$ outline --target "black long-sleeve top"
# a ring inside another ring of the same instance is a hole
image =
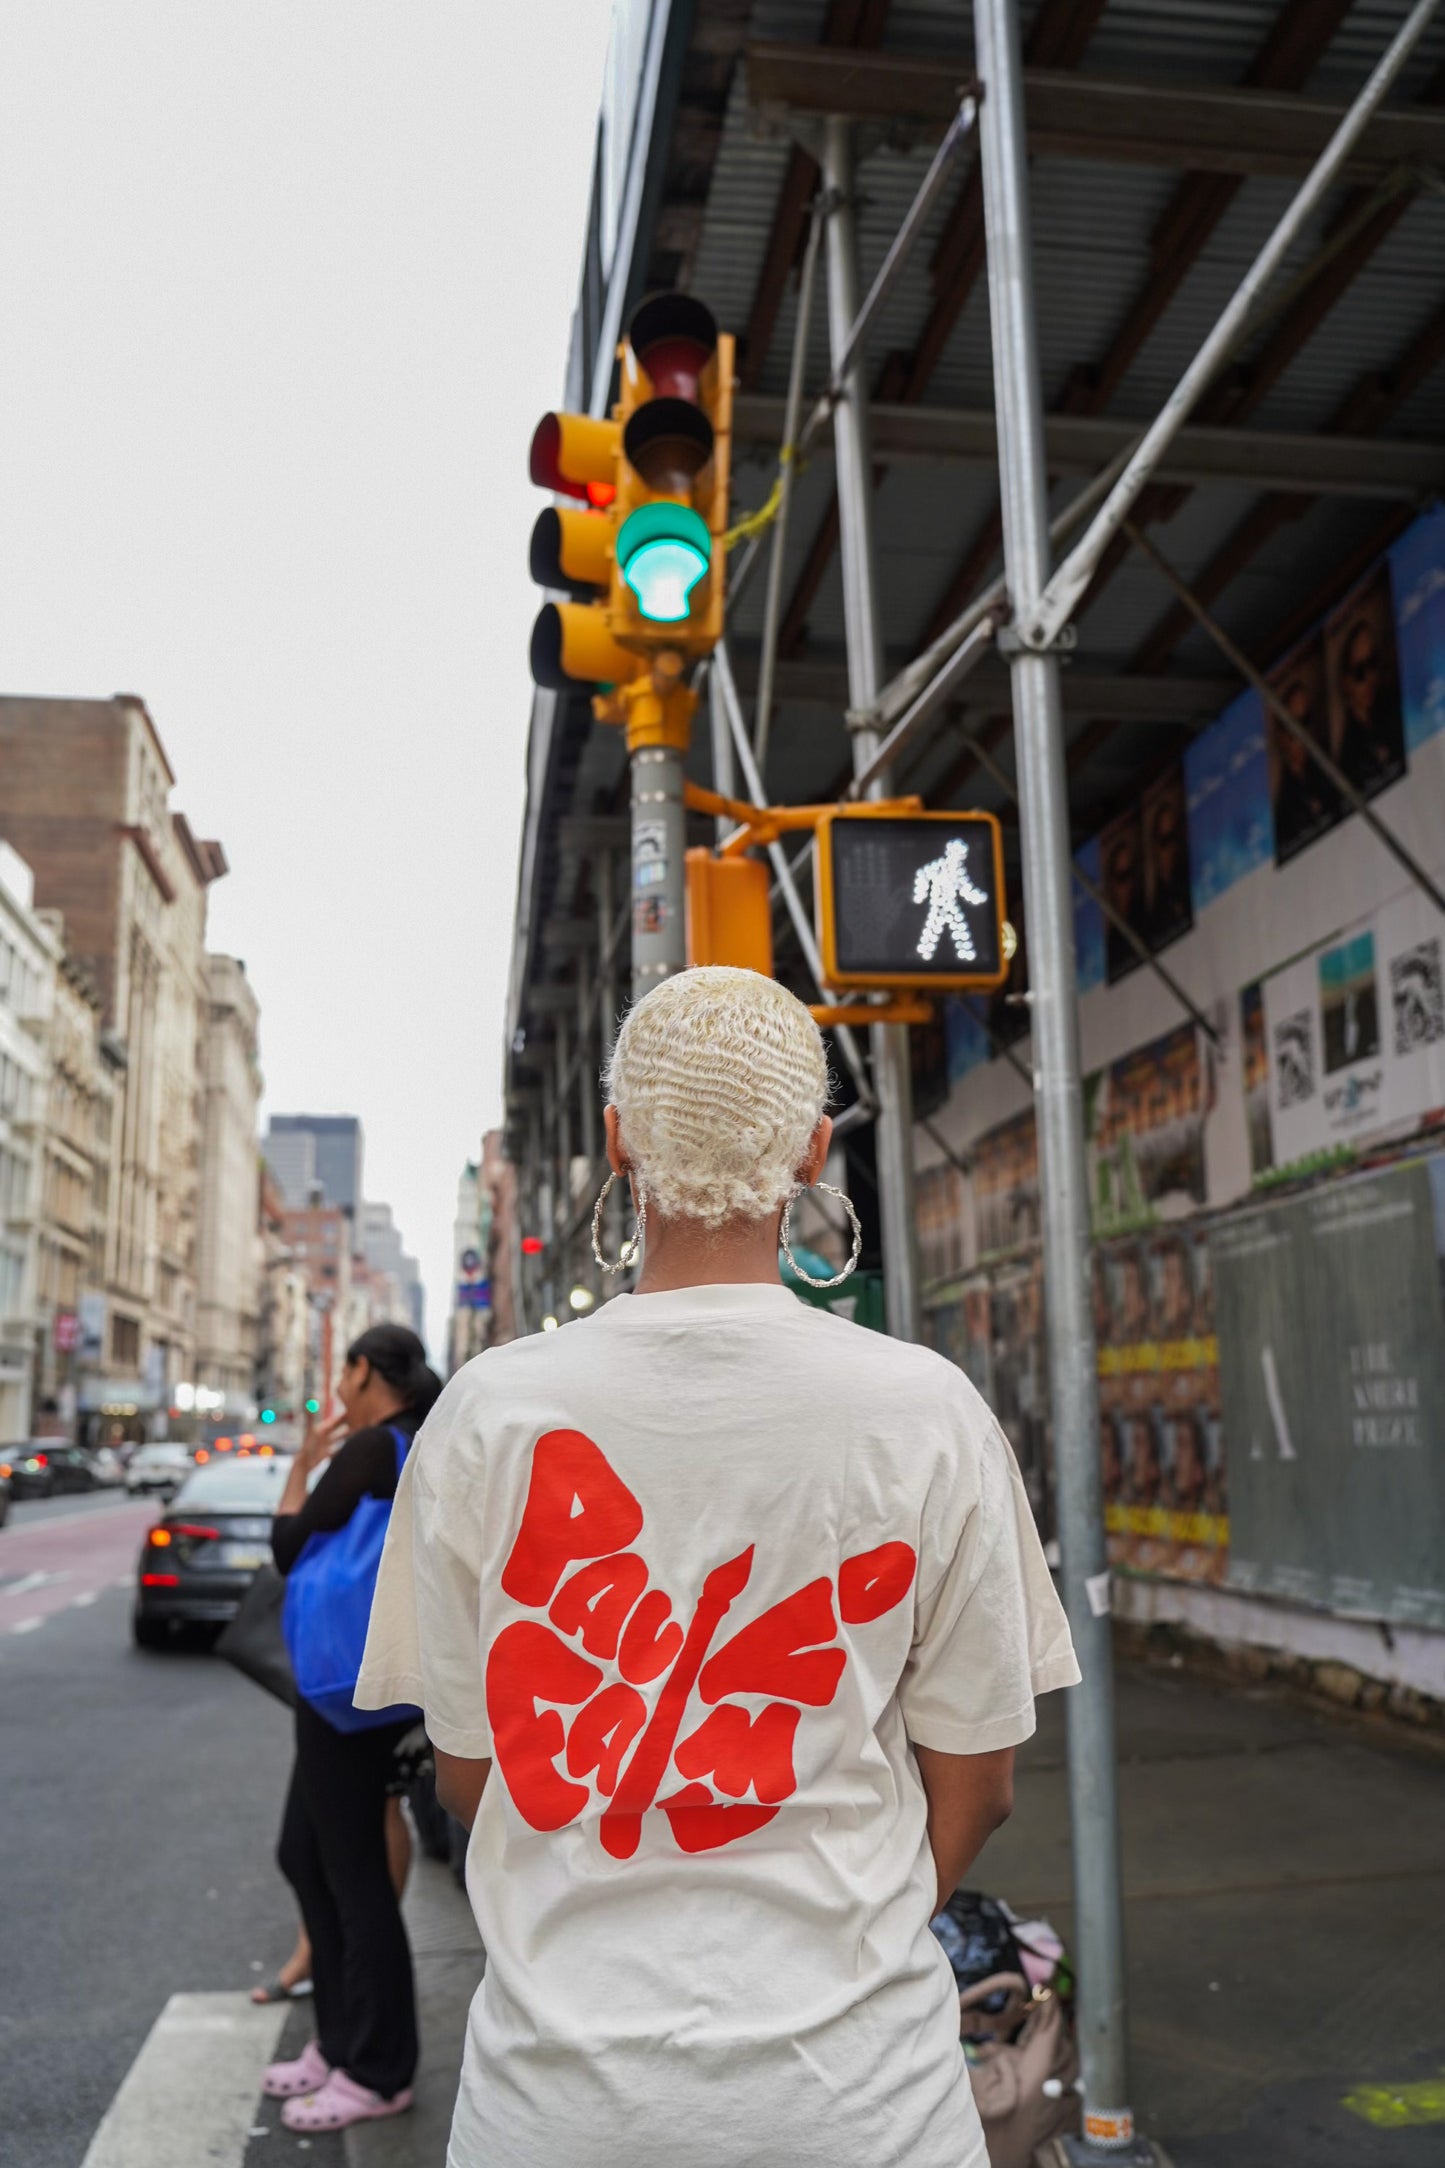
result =
[[[365,1496],[390,1500],[395,1494],[399,1474],[393,1424],[411,1441],[421,1420],[413,1410],[402,1410],[386,1424],[367,1427],[349,1437],[329,1460],[321,1477],[296,1513],[278,1514],[273,1518],[272,1545],[276,1566],[283,1575],[290,1573],[311,1533],[338,1530],[344,1526]]]

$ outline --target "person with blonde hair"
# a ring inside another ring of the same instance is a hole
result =
[[[831,1136],[824,1044],[806,1008],[776,983],[746,971],[706,966],[663,981],[623,1021],[607,1078],[608,1188],[628,1182],[637,1221],[620,1263],[642,1262],[635,1292],[557,1330],[485,1352],[454,1377],[420,1435],[396,1494],[357,1698],[362,1706],[423,1705],[443,1800],[471,1829],[466,1880],[489,1960],[471,2011],[448,2168],[928,2168],[987,2168],[962,2052],[953,1972],[927,1924],[1010,1808],[1014,1748],[1034,1731],[1034,1696],[1079,1676],[1010,1447],[966,1376],[942,1358],[803,1304],[778,1279],[793,1200],[823,1172]]]

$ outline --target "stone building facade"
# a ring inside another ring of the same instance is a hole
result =
[[[201,1110],[198,1051],[207,1010],[205,925],[208,887],[227,870],[220,844],[197,839],[170,804],[175,778],[153,721],[140,698],[123,694],[107,701],[0,697],[0,830],[34,869],[36,904],[63,913],[73,956],[98,989],[104,1031],[120,1068],[112,1152],[104,1284],[103,1380],[82,1383],[82,1400],[144,1413],[166,1407],[174,1384],[192,1377],[196,1339]]]
[[[92,1365],[79,1339],[84,1296],[104,1287],[110,1200],[112,1143],[120,1065],[103,1032],[100,998],[92,980],[65,948],[64,921],[58,912],[37,914],[54,936],[55,960],[50,1011],[43,1034],[47,1058],[37,1254],[37,1321],[35,1392],[38,1405],[66,1428],[74,1421],[83,1375]]]
[[[201,1137],[195,1383],[223,1396],[223,1414],[246,1416],[255,1398],[262,1268],[258,1207],[260,1167],[256,1122],[262,1085],[258,1047],[259,1009],[241,960],[213,953],[205,958],[206,1008],[200,1039]]]

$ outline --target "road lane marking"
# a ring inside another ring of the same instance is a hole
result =
[[[254,2006],[245,1990],[173,1995],[163,2009],[91,2140],[81,2168],[197,2168],[241,2168],[256,2116],[263,2068],[274,2058],[288,2005]]]
[[[72,1607],[80,1608],[94,1605],[99,1599],[100,1591],[91,1589],[83,1592],[72,1599]]]
[[[10,1597],[22,1595],[63,1580],[69,1577],[65,1570],[55,1571],[36,1570],[0,1588],[0,1597]]]
[[[44,1622],[43,1616],[33,1616],[14,1623],[7,1629],[13,1634],[20,1634],[27,1633],[37,1630]]]

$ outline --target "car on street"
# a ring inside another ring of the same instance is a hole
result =
[[[0,1445],[0,1465],[17,1501],[29,1498],[47,1498],[57,1491],[71,1486],[58,1473],[54,1462],[53,1441],[33,1440]]]
[[[218,1630],[233,1617],[258,1569],[271,1559],[271,1526],[291,1465],[289,1457],[256,1456],[212,1462],[190,1474],[146,1537],[138,1563],[132,1630],[136,1645],[151,1650],[166,1646],[176,1625],[192,1625]]]
[[[109,1488],[123,1485],[125,1478],[125,1465],[117,1451],[111,1446],[100,1446],[90,1451],[89,1458],[94,1482],[97,1487]]]
[[[125,1472],[125,1483],[128,1494],[134,1496],[157,1492],[168,1497],[175,1492],[192,1472],[192,1455],[187,1447],[177,1442],[158,1442],[140,1447],[132,1457]]]
[[[37,1439],[31,1441],[32,1450],[45,1455],[51,1469],[54,1493],[88,1491],[94,1487],[95,1475],[90,1456],[79,1447],[58,1439]]]

